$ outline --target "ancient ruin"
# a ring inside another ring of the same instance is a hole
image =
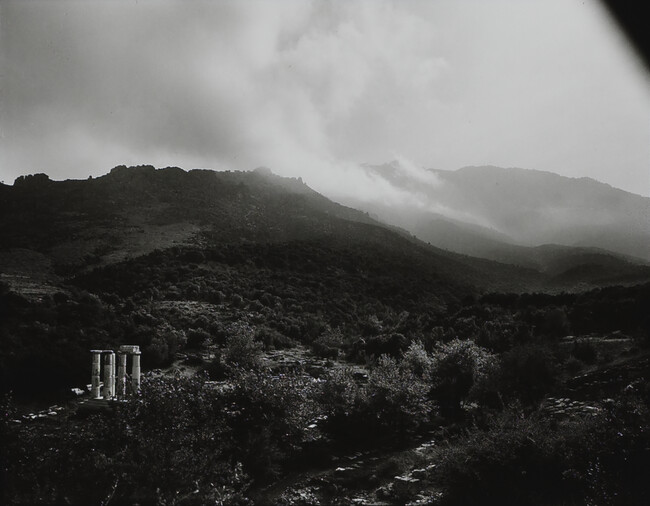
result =
[[[115,354],[114,350],[91,350],[92,357],[91,382],[91,395],[92,399],[119,400],[125,399],[130,394],[138,392],[140,387],[140,357],[141,353],[138,345],[122,345],[117,352],[117,377]],[[127,361],[129,354],[132,358],[131,375],[127,374]],[[103,354],[104,382],[101,381],[102,356]]]

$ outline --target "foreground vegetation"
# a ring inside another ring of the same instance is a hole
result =
[[[376,500],[397,504],[417,499],[438,504],[636,504],[649,491],[642,477],[649,469],[647,364],[634,375],[613,375],[605,390],[580,389],[580,378],[644,356],[648,343],[649,286],[615,287],[579,294],[491,294],[432,302],[426,288],[415,281],[409,298],[391,291],[362,291],[319,269],[315,275],[298,271],[270,291],[268,278],[277,279],[274,269],[229,269],[228,262],[183,266],[193,252],[178,250],[152,257],[158,262],[128,262],[112,268],[103,277],[81,277],[63,291],[34,301],[5,288],[1,291],[4,388],[11,387],[17,404],[6,400],[3,407],[3,503],[150,504],[345,503],[362,488]],[[141,396],[107,414],[79,417],[73,409],[56,421],[15,424],[14,406],[37,392],[50,399],[87,380],[88,348],[113,346],[126,342],[142,345],[145,365],[165,367],[175,361],[200,372],[196,375],[146,375]],[[429,437],[435,449],[404,457],[343,479],[343,485],[305,486],[320,493],[294,496],[269,491],[269,487],[309,469],[336,469],[339,456],[370,449],[385,453],[408,448]],[[299,363],[287,370],[268,369],[262,356],[275,349],[306,348],[330,365],[315,373]],[[570,385],[579,395],[592,400],[592,413],[558,418],[539,405],[549,395],[565,395]],[[419,471],[412,484],[386,487],[397,475]],[[625,341],[627,352],[607,344]],[[587,335],[605,336],[602,346]],[[583,337],[563,341],[568,333]],[[356,364],[366,369],[368,375],[359,374]]]
[[[369,499],[401,505],[411,500],[446,504],[636,504],[649,492],[642,477],[649,469],[647,366],[633,376],[613,376],[605,391],[584,389],[579,394],[592,400],[593,413],[561,420],[539,407],[546,396],[565,395],[570,384],[581,377],[645,355],[649,333],[650,285],[600,289],[580,294],[466,294],[461,300],[422,279],[408,278],[409,292],[398,289],[405,279],[381,274],[381,267],[351,251],[347,275],[320,261],[322,248],[308,243],[290,248],[298,267],[281,245],[205,251],[177,248],[81,275],[54,294],[31,299],[0,285],[3,388],[11,390],[19,408],[23,399],[53,399],[88,380],[88,349],[130,343],[141,345],[148,368],[182,365],[198,375],[147,375],[141,396],[107,414],[79,417],[73,408],[58,420],[16,424],[11,401],[3,405],[3,503],[148,504],[346,503],[362,489]],[[405,450],[429,438],[435,450],[408,455],[345,478],[336,459],[353,452]],[[286,369],[268,369],[263,357],[272,350],[304,349],[326,361],[326,367],[314,373],[303,362]],[[330,470],[334,480],[315,486],[309,478],[297,478],[305,469]],[[386,488],[396,476],[418,471],[416,479]],[[301,480],[310,492],[291,496]],[[280,493],[272,485],[297,479]]]
[[[0,186],[0,230],[8,245],[1,251],[0,328],[2,504],[350,504],[408,504],[638,504],[648,495],[648,389],[650,329],[650,284],[591,288],[622,277],[593,265],[567,285],[535,271],[446,253],[380,226],[365,215],[327,201],[300,182],[267,175],[117,167],[110,175],[87,182],[54,182],[35,176],[11,188]],[[140,396],[103,414],[91,414],[69,398],[71,387],[84,387],[90,378],[89,349],[113,349],[122,344],[139,344],[146,371]],[[55,402],[68,404],[57,415],[28,421],[20,414]],[[630,274],[630,285],[646,278]]]
[[[384,467],[385,478],[414,466],[428,469],[414,487],[384,491],[388,503],[400,504],[423,496],[438,504],[639,504],[650,490],[645,479],[650,468],[650,392],[646,382],[637,382],[616,399],[601,403],[592,413],[560,419],[517,396],[509,397],[506,405],[493,403],[495,397],[504,400],[509,385],[502,361],[469,341],[455,340],[428,353],[420,343],[413,343],[399,360],[381,355],[365,382],[355,381],[349,370],[340,369],[318,382],[301,371],[279,375],[260,368],[244,369],[237,365],[227,366],[227,382],[211,382],[204,373],[192,377],[147,375],[139,397],[104,414],[70,415],[53,423],[11,424],[13,406],[7,397],[3,403],[2,432],[3,442],[2,482],[3,504],[134,504],[264,504],[281,499],[266,495],[265,486],[308,466],[315,469],[334,465],[336,452],[407,446],[432,428],[445,428],[430,451],[391,468],[390,462]],[[344,488],[326,501],[349,501]],[[382,486],[382,474],[368,478],[371,489]]]

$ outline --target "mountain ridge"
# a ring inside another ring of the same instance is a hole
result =
[[[481,227],[484,236],[492,240],[523,246],[538,246],[546,244],[586,247],[597,247],[632,257],[650,260],[650,198],[624,191],[590,178],[571,178],[545,171],[489,166],[469,166],[453,171],[419,168],[394,162],[377,166],[365,165],[364,169],[370,177],[380,178],[392,185],[396,191],[410,192],[417,205],[392,206],[389,210],[379,202],[364,203],[350,200],[348,203],[370,211],[389,223],[398,224],[427,241],[458,252],[485,255],[480,249],[471,250],[453,247],[452,243],[441,241],[435,234],[444,232],[440,226],[435,227],[435,221],[446,220],[445,227],[465,228],[461,232],[467,234],[469,227]]]
[[[225,244],[303,244],[307,241],[320,245],[322,261],[337,263],[337,256],[354,249],[363,258],[387,258],[386,268],[407,263],[409,272],[420,268],[441,282],[447,290],[469,293],[476,290],[510,291],[570,289],[574,286],[601,286],[602,272],[595,271],[564,284],[560,272],[553,272],[553,280],[533,264],[517,266],[450,252],[396,227],[389,227],[371,218],[368,213],[334,202],[305,185],[301,179],[280,177],[263,168],[246,172],[199,170],[185,171],[175,166],[157,169],[152,166],[118,166],[103,176],[86,180],[51,181],[44,175],[22,177],[17,184],[0,188],[3,198],[0,204],[0,234],[6,238],[0,257],[14,280],[22,274],[14,257],[26,254],[41,258],[36,279],[50,279],[54,283],[69,277],[172,247],[210,249]],[[650,279],[642,266],[632,266],[628,269],[619,269],[608,282]]]

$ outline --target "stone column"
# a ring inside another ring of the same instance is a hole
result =
[[[112,380],[113,380],[111,384],[111,398],[115,398],[116,394],[116,363],[115,354],[113,351],[112,356],[111,372]]]
[[[140,365],[140,359],[141,351],[134,351],[132,355],[132,387],[134,393],[138,393],[140,389],[140,374],[141,370]]]
[[[110,400],[114,398],[115,392],[115,353],[112,351],[105,352],[104,369],[104,377],[103,398],[106,400]]]
[[[127,353],[120,351],[117,354],[118,359],[117,380],[117,398],[121,400],[126,397],[126,380],[127,358]]]
[[[91,394],[92,398],[100,398],[101,368],[101,350],[91,350],[92,358],[91,381]]]

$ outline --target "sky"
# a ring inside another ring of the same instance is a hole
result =
[[[306,0],[172,1],[4,0],[0,2],[0,180],[10,185],[18,175],[44,172],[54,179],[79,179],[102,175],[118,164],[247,170],[266,165],[279,175],[298,177],[326,195],[381,199],[392,190],[360,169],[360,164],[402,160],[404,167],[453,170],[468,165],[495,165],[548,171],[571,177],[589,177],[638,194],[650,196],[650,77],[597,0]]]

